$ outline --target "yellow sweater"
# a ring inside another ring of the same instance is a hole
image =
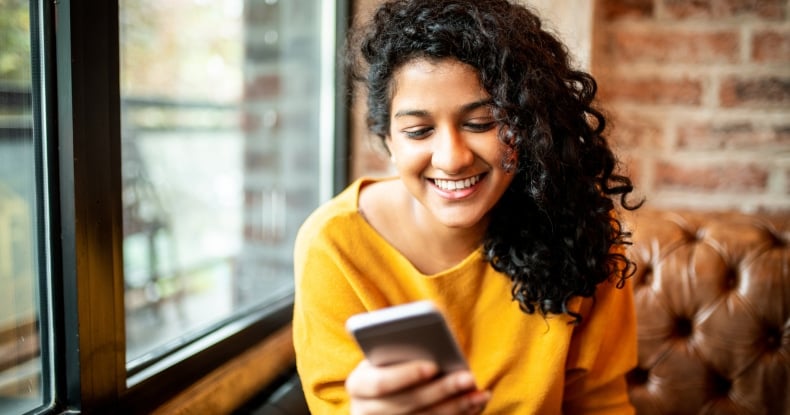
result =
[[[594,300],[575,298],[570,308],[581,313],[584,319],[579,326],[569,325],[570,317],[563,315],[542,316],[524,314],[510,298],[511,280],[491,268],[478,250],[452,268],[434,275],[424,275],[378,234],[358,212],[359,190],[367,180],[358,180],[342,193],[313,213],[300,229],[295,246],[295,296],[293,328],[298,370],[312,414],[349,414],[349,401],[343,385],[347,376],[363,357],[357,345],[344,328],[345,320],[353,314],[422,299],[432,299],[444,313],[468,361],[479,387],[493,392],[485,414],[632,414],[623,374],[636,365],[636,334],[632,292],[630,287],[619,290],[607,282],[599,286]]]

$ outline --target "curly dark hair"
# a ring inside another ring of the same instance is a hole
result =
[[[630,235],[614,215],[615,201],[628,210],[637,209],[642,203],[629,204],[627,197],[634,187],[628,177],[615,173],[617,161],[604,136],[605,117],[593,104],[598,85],[590,74],[573,68],[566,48],[556,37],[543,28],[540,18],[527,8],[504,0],[394,0],[381,5],[368,25],[351,34],[351,42],[359,47],[347,49],[350,76],[367,87],[368,125],[370,131],[383,139],[389,134],[392,77],[395,71],[406,63],[418,59],[438,60],[454,59],[476,68],[481,84],[491,96],[494,115],[500,126],[500,139],[517,154],[517,163],[507,156],[503,161],[504,168],[517,169],[512,183],[492,211],[490,223],[483,244],[485,257],[495,269],[507,275],[512,281],[512,297],[526,313],[556,314],[567,313],[580,322],[580,316],[567,309],[568,301],[575,296],[592,297],[598,284],[613,277],[620,289],[636,267],[616,246],[629,244]]]

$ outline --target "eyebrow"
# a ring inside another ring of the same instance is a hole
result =
[[[491,105],[493,103],[493,99],[488,98],[466,104],[461,107],[461,113],[466,113],[474,110],[478,108]],[[429,115],[428,111],[424,110],[403,110],[395,113],[393,117],[396,118],[406,116],[414,116],[421,117]]]

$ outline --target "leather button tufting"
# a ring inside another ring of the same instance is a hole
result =
[[[729,268],[726,272],[724,279],[725,283],[725,288],[729,290],[734,290],[738,288],[739,280],[739,274],[735,268]]]
[[[682,236],[684,241],[688,243],[694,243],[700,240],[700,236],[704,235],[704,232],[700,229],[683,229],[683,234]]]
[[[714,374],[711,382],[712,392],[713,396],[720,397],[724,397],[728,395],[732,385],[731,381],[719,375]]]
[[[626,376],[627,383],[630,385],[643,385],[647,383],[649,376],[649,371],[640,367],[636,367],[629,372]]]
[[[780,330],[773,328],[769,328],[766,332],[765,343],[766,349],[770,351],[774,351],[780,348],[782,341],[782,333]]]
[[[639,415],[675,415],[709,413],[790,414],[790,366],[787,362],[790,345],[787,325],[790,320],[790,212],[776,215],[748,215],[730,212],[640,211],[625,221],[634,228],[633,246],[628,253],[638,265],[634,288],[639,340],[637,368],[628,373],[629,396]]]
[[[647,286],[651,284],[653,279],[653,269],[651,265],[644,265],[640,276],[637,281],[638,284],[642,286]]]
[[[680,337],[684,338],[689,337],[692,333],[692,323],[689,319],[685,318],[676,318],[673,333],[676,337]]]
[[[769,231],[769,234],[772,245],[776,248],[783,248],[787,246],[788,242],[787,238],[786,238],[779,234],[774,231]]]

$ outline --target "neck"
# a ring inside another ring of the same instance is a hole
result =
[[[479,248],[483,241],[489,221],[484,219],[471,228],[460,228],[448,227],[434,220],[421,204],[414,202],[413,213],[420,235],[420,239],[425,243],[419,244],[430,250],[432,256],[439,262],[455,264],[462,260]]]

